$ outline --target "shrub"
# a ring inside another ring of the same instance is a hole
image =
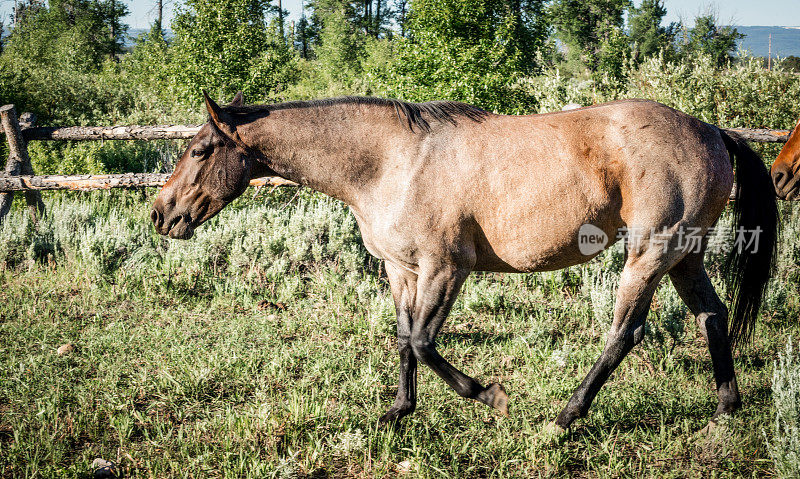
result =
[[[779,355],[778,363],[773,374],[772,386],[773,400],[775,408],[775,420],[773,425],[772,438],[768,440],[767,449],[773,461],[778,476],[787,478],[800,476],[800,360],[794,351],[791,338],[785,348],[784,353]]]

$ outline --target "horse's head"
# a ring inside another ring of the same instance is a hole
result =
[[[210,119],[192,140],[175,166],[174,171],[154,202],[151,217],[157,231],[172,238],[189,239],[193,234],[195,228],[212,217],[233,200],[243,193],[249,182],[256,153],[243,143],[236,130],[236,125],[231,116],[211,99],[204,90],[206,105]],[[232,101],[231,106],[242,106],[243,100],[240,91]]]
[[[800,199],[800,165],[800,120],[794,131],[774,162],[771,168],[771,174],[776,193],[781,199],[792,200]]]

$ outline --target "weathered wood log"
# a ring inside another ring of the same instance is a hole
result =
[[[148,140],[171,139],[191,139],[199,130],[202,125],[157,125],[153,126],[137,125],[125,126],[45,127],[26,128],[22,130],[25,140],[76,140]],[[726,129],[749,141],[764,142],[785,143],[793,130],[748,129],[740,128]]]
[[[40,127],[23,129],[23,137],[28,140],[148,140],[171,139],[189,139],[195,136],[200,129],[202,125],[158,125],[152,126],[133,125],[129,126],[114,126],[106,127],[98,126],[48,127]]]
[[[169,178],[171,174],[143,173],[138,174],[128,173],[126,174],[79,175],[48,175],[36,176],[26,175],[7,177],[0,177],[0,192],[6,192],[36,190],[73,190],[84,191],[117,188],[134,188],[163,186]],[[251,180],[249,185],[253,187],[272,186],[297,186],[297,184],[279,177],[265,177]]]
[[[0,122],[6,135],[6,139],[9,145],[10,156],[7,161],[6,174],[11,175],[33,175],[33,172],[26,143],[22,136],[20,125],[14,105],[5,105],[0,108]],[[39,191],[25,190],[26,202],[30,213],[36,222],[37,215],[45,215],[45,207]],[[12,194],[4,194],[0,199],[0,221],[9,211],[13,198]]]
[[[781,130],[759,129],[729,128],[731,129],[723,129],[733,133],[746,140],[754,142],[773,143],[786,143],[793,130]]]

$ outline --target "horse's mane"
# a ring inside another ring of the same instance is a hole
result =
[[[370,97],[347,96],[338,98],[304,101],[294,101],[270,105],[257,105],[229,106],[223,107],[225,111],[234,114],[268,114],[273,111],[290,109],[317,108],[339,105],[372,105],[392,107],[400,120],[405,121],[409,129],[413,132],[415,126],[425,132],[429,132],[431,128],[428,120],[457,124],[457,118],[461,117],[477,122],[482,122],[489,113],[480,108],[454,101],[434,101],[422,103],[412,103],[399,100]]]

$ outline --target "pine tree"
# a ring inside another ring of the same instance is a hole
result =
[[[738,32],[736,28],[729,26],[718,26],[716,18],[712,13],[696,17],[694,28],[690,29],[684,41],[683,53],[687,55],[704,54],[710,55],[716,64],[721,66],[733,59],[733,54],[737,48],[737,41],[746,36]]]
[[[674,40],[676,24],[671,24],[667,27],[662,27],[662,21],[667,12],[662,0],[643,0],[639,7],[631,7],[628,14],[629,35],[632,46],[634,58],[639,61],[655,54],[664,49],[669,48]]]
[[[552,23],[555,27],[557,37],[566,45],[571,56],[578,59],[593,71],[597,69],[601,50],[604,44],[613,40],[619,30],[623,27],[625,10],[630,4],[630,0],[556,0],[549,6],[549,15]]]

